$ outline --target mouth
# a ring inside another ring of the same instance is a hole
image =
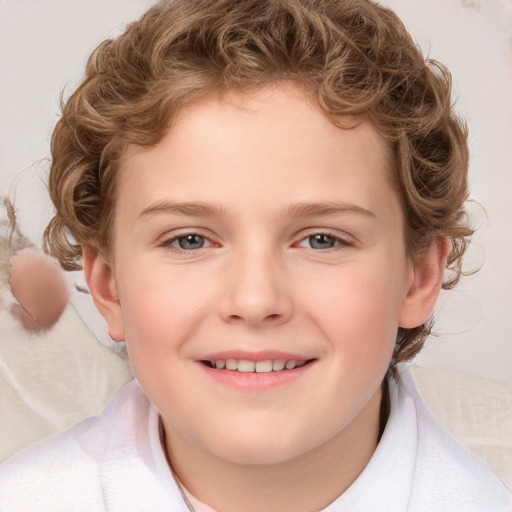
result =
[[[302,360],[288,359],[290,360],[280,359],[272,359],[261,361],[253,361],[245,359],[218,359],[216,360],[202,360],[201,363],[211,369],[222,371],[228,371],[244,373],[260,373],[283,372],[288,371],[305,366],[314,362],[314,359]]]

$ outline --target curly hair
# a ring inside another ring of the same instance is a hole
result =
[[[449,277],[443,286],[451,289],[462,275],[462,259],[472,231],[465,223],[464,203],[468,195],[467,171],[468,163],[467,128],[454,112],[451,97],[451,75],[442,64],[425,58],[398,17],[391,11],[368,0],[176,0],[159,2],[115,39],[107,39],[90,55],[84,80],[62,108],[62,116],[54,129],[51,146],[52,162],[48,188],[57,212],[45,231],[45,245],[67,270],[80,268],[81,245],[94,242],[107,262],[111,245],[118,165],[128,145],[154,146],[165,136],[178,110],[210,92],[243,91],[281,81],[293,82],[315,97],[319,106],[336,124],[342,114],[368,119],[390,146],[392,156],[393,180],[401,201],[405,219],[404,238],[411,259],[422,253],[440,234],[449,238],[452,246],[447,265]],[[411,359],[421,348],[430,330],[428,323],[413,329],[398,329],[396,361]]]

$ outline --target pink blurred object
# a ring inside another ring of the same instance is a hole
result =
[[[22,323],[25,328],[30,331],[38,331],[50,328],[56,323],[70,299],[70,292],[63,273],[56,260],[49,256],[33,248],[28,248],[17,252],[11,260],[10,273],[10,283],[13,294],[19,303],[12,306],[11,311]]]

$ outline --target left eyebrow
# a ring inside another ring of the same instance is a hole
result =
[[[283,216],[299,217],[316,216],[325,216],[355,213],[374,218],[375,214],[371,211],[360,206],[350,203],[330,202],[301,203],[297,203],[290,206],[283,212]]]
[[[223,213],[223,209],[216,205],[204,202],[176,202],[172,201],[163,200],[157,201],[144,208],[138,218],[142,218],[159,214],[170,214],[201,217],[208,217],[221,216]]]

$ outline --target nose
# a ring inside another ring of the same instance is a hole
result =
[[[282,265],[276,256],[262,250],[252,250],[238,256],[231,266],[226,280],[224,292],[219,305],[220,315],[224,321],[232,323],[244,323],[249,326],[270,325],[277,325],[287,322],[292,315],[293,305],[291,294],[291,284]]]

